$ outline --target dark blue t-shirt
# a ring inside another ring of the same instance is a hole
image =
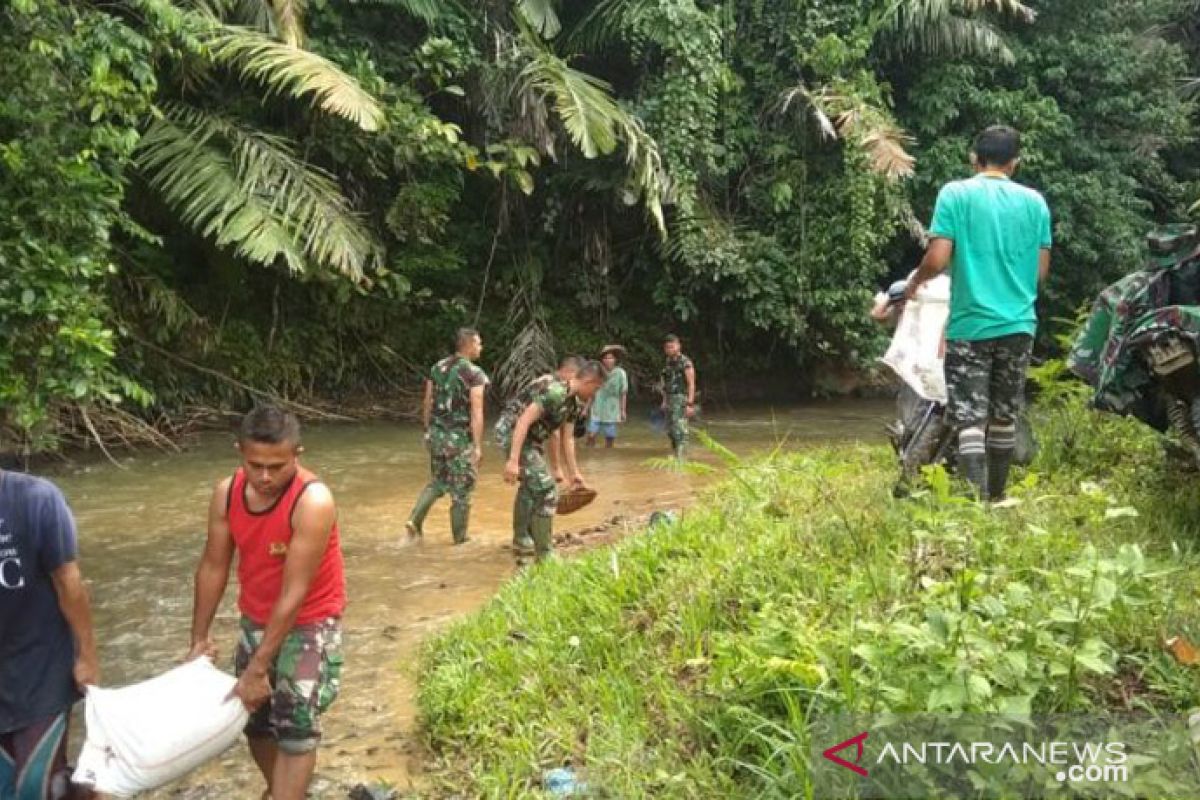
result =
[[[12,472],[0,472],[0,733],[12,732],[68,709],[78,698],[72,675],[75,653],[74,637],[60,609],[50,574],[61,566],[77,558],[77,539],[73,517],[60,490],[47,480]]]

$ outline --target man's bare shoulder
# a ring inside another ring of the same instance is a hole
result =
[[[336,509],[335,502],[331,491],[326,484],[319,480],[314,480],[306,486],[303,493],[297,502],[296,509],[297,513],[317,513]]]

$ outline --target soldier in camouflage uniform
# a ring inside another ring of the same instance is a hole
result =
[[[497,437],[506,454],[505,481],[511,483],[520,482],[514,506],[514,545],[519,551],[527,546],[527,539],[531,539],[538,561],[545,559],[552,550],[552,523],[558,500],[558,489],[546,459],[546,445],[555,446],[555,434],[561,443],[565,467],[573,474],[573,485],[584,487],[584,479],[575,461],[573,426],[585,405],[603,384],[606,376],[603,366],[590,360],[568,379],[553,375],[540,377],[526,387],[508,407],[496,427]]]
[[[938,197],[930,230],[931,244],[917,272],[910,280],[905,294],[910,300],[923,283],[949,268],[951,275],[951,307],[946,333],[945,371],[948,399],[947,417],[958,432],[958,470],[982,500],[1003,500],[1017,439],[1016,428],[1037,321],[1035,306],[1039,288],[1049,272],[1052,239],[1050,211],[1040,193],[1011,181],[1019,161],[1020,137],[1014,129],[998,126],[985,130],[976,138],[972,155],[976,176],[944,186]]]
[[[688,422],[695,414],[695,371],[693,361],[681,352],[681,344],[678,337],[672,334],[664,339],[664,350],[667,360],[661,373],[663,398],[661,407],[666,415],[668,434],[674,455],[681,460],[685,457],[688,434]]]
[[[452,537],[455,544],[467,543],[471,497],[477,478],[477,469],[482,456],[482,440],[484,417],[484,393],[489,382],[487,374],[474,363],[482,353],[482,341],[477,331],[465,327],[456,334],[456,353],[433,365],[425,384],[423,415],[431,460],[431,480],[421,493],[405,526],[411,538],[421,536],[424,521],[432,505],[447,492],[452,497],[451,516]]]

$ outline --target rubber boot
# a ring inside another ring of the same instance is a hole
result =
[[[1016,429],[1014,424],[1005,425],[993,424],[989,429],[987,437],[987,499],[992,502],[1002,501],[1005,496],[1009,473],[1016,445]]]
[[[985,499],[988,495],[986,494],[988,466],[986,454],[981,453],[965,454],[960,453],[958,457],[958,469],[961,476],[971,487],[973,493],[977,499]]]
[[[673,452],[674,456],[678,461],[682,462],[686,460],[686,443],[682,441],[673,442]]]
[[[523,491],[518,490],[514,501],[513,516],[513,547],[516,552],[528,554],[534,552],[534,542],[531,536],[531,529],[533,514],[532,504]]]
[[[441,497],[441,492],[430,483],[422,491],[410,515],[405,527],[411,537],[421,537],[423,533],[423,525],[426,517],[434,503]]]
[[[985,432],[979,428],[970,428],[959,432],[958,467],[960,476],[971,485],[977,499],[984,501],[987,497],[987,455],[985,445]]]
[[[451,506],[450,512],[453,541],[455,545],[460,545],[470,541],[468,533],[468,529],[470,512],[470,505],[466,503],[455,502]]]
[[[548,516],[534,515],[532,519],[532,536],[534,543],[536,560],[540,562],[547,559],[551,554],[553,548],[552,533],[553,518]]]

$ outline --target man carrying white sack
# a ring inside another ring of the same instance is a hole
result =
[[[328,488],[297,462],[301,452],[299,424],[293,415],[271,406],[256,408],[243,419],[237,443],[243,466],[215,486],[209,506],[207,543],[195,577],[195,597],[190,658],[215,654],[210,628],[225,589],[235,550],[239,561],[241,634],[235,660],[239,680],[233,692],[252,714],[246,728],[250,750],[268,785],[264,796],[277,800],[303,800],[312,776],[321,733],[320,718],[338,695],[342,664],[340,619],[345,605],[345,585],[335,504]]]
[[[70,710],[86,686],[95,685],[100,676],[89,601],[78,565],[75,521],[61,492],[49,481],[20,473],[0,471],[0,797],[4,800],[58,800],[91,795],[70,786],[65,754]]]

